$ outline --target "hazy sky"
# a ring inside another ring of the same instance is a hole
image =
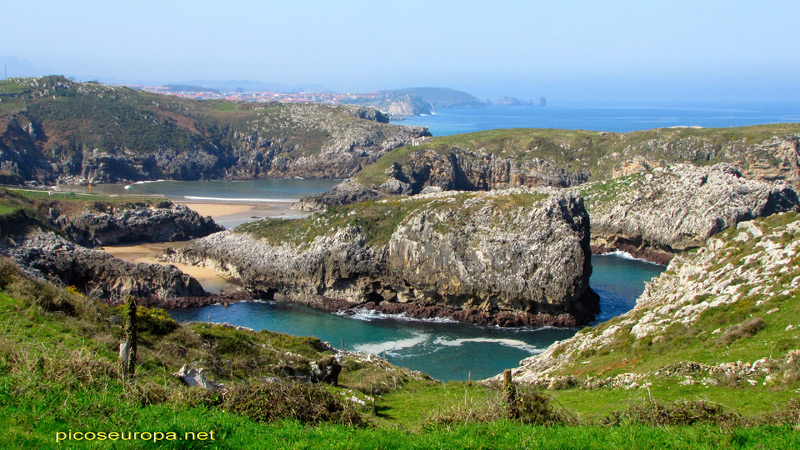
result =
[[[203,1],[24,1],[4,2],[0,41],[0,57],[20,57],[52,72],[81,77],[97,77],[168,82],[192,80],[251,80],[297,85],[318,84],[337,91],[364,91],[412,86],[446,86],[464,90],[483,98],[507,94],[529,99],[544,95],[551,101],[630,102],[800,101],[800,41],[796,30],[800,1],[550,1],[435,1]]]

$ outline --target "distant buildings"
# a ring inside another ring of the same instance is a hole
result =
[[[362,93],[354,94],[349,93],[343,94],[327,92],[307,92],[291,93],[267,91],[245,92],[222,92],[214,90],[179,90],[166,86],[151,86],[125,85],[128,87],[158,94],[171,95],[199,100],[222,100],[252,102],[310,103],[321,103],[338,104],[351,103],[355,100],[380,98],[381,94],[377,92]]]

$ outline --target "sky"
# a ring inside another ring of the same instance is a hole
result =
[[[24,59],[28,72],[42,71],[87,79],[172,83],[194,80],[251,80],[295,86],[321,86],[337,92],[358,92],[416,86],[439,86],[465,90],[483,99],[506,95],[527,99],[545,96],[549,101],[619,103],[676,102],[691,103],[800,102],[800,41],[796,34],[796,18],[800,16],[800,0],[767,1],[533,1],[348,1],[182,1],[118,0],[75,2],[28,0],[5,3],[0,38],[0,63],[6,64],[9,76],[20,76]]]

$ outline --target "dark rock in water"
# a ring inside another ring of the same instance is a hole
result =
[[[39,233],[23,239],[15,245],[7,245],[0,250],[30,274],[64,286],[74,286],[89,296],[114,302],[120,302],[125,296],[173,298],[177,297],[206,296],[205,291],[196,280],[173,266],[127,262],[100,251],[94,251],[68,241],[51,233]]]
[[[72,241],[85,246],[98,246],[145,242],[163,242],[183,240],[205,236],[223,229],[210,218],[201,216],[184,205],[172,205],[168,208],[142,207],[109,213],[98,213],[84,212],[71,217],[63,215],[51,217],[50,223],[63,231]]]
[[[255,298],[252,294],[244,290],[238,290],[233,292],[211,293],[200,296],[187,296],[166,298],[160,297],[143,297],[138,299],[138,304],[143,306],[156,307],[167,309],[184,308],[192,308],[218,304],[227,305],[241,301],[254,300]]]
[[[598,299],[588,286],[590,273],[589,222],[581,197],[570,193],[540,194],[521,189],[479,193],[440,193],[398,201],[384,208],[406,210],[406,215],[387,232],[388,242],[377,242],[364,231],[373,225],[337,225],[325,235],[310,237],[305,242],[272,244],[244,233],[222,232],[192,242],[171,257],[182,262],[222,268],[243,281],[247,289],[265,298],[283,298],[327,310],[367,307],[391,313],[402,312],[414,317],[445,317],[465,322],[493,325],[578,325],[590,322],[599,309]],[[358,213],[343,211],[340,215],[358,218]]]

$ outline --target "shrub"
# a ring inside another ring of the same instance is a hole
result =
[[[731,326],[720,336],[719,341],[721,344],[727,346],[742,338],[753,336],[762,330],[767,326],[765,321],[759,317],[754,317],[740,324]]]
[[[671,404],[664,404],[656,400],[644,402],[640,405],[634,405],[623,411],[613,412],[602,422],[607,425],[640,424],[655,426],[673,426],[692,425],[700,423],[705,423],[719,425],[736,425],[741,424],[743,420],[741,416],[735,413],[727,412],[720,404],[703,401],[694,401],[678,400]]]
[[[764,422],[768,424],[779,425],[789,425],[800,431],[800,398],[791,398],[784,407],[778,409],[774,412],[769,414],[764,418]]]
[[[168,334],[177,329],[179,325],[165,310],[158,308],[152,308],[139,306],[137,310],[138,327],[139,331],[152,334],[158,336],[163,336]]]
[[[237,385],[224,394],[223,405],[224,409],[234,413],[244,415],[256,421],[263,422],[271,422],[283,419],[294,419],[307,424],[317,424],[323,422],[329,422],[353,426],[363,426],[364,422],[361,416],[351,405],[342,403],[331,393],[311,384],[282,382],[258,384],[243,384]]]
[[[569,422],[566,413],[555,408],[551,405],[552,400],[550,397],[534,391],[521,395],[517,400],[518,417],[521,422],[530,424],[541,425],[559,425]]]

